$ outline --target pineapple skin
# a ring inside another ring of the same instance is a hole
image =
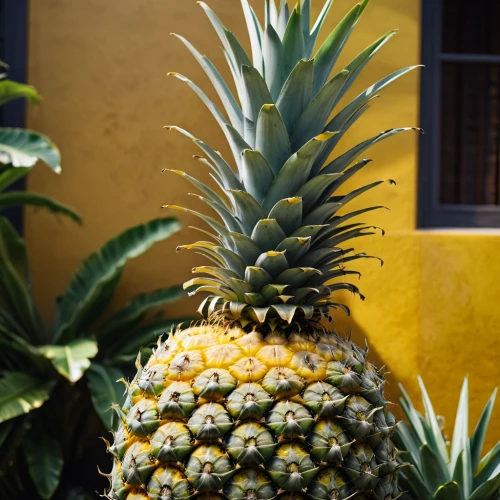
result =
[[[306,334],[275,331],[266,335],[255,330],[249,333],[241,328],[206,324],[173,333],[166,342],[160,342],[145,367],[139,369],[137,376],[128,387],[128,400],[121,412],[122,422],[109,449],[115,458],[107,497],[114,500],[239,499],[305,499],[318,500],[360,498],[394,499],[398,497],[396,450],[390,439],[396,424],[392,416],[387,414],[383,393],[384,375],[365,359],[366,353],[353,343],[327,331]]]

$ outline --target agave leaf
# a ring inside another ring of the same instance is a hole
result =
[[[242,6],[251,44],[253,62],[253,66],[263,75],[262,39],[262,29],[260,25],[247,0],[241,0]]]
[[[243,160],[241,166],[241,177],[246,190],[257,202],[261,203],[265,197],[269,187],[274,180],[274,174],[272,169],[268,162],[259,151],[246,150],[242,152]]]
[[[174,34],[188,49],[198,62],[205,72],[216,90],[219,97],[228,115],[231,124],[242,134],[243,132],[243,114],[238,104],[231,91],[219,72],[208,58],[200,54],[200,53],[190,42],[180,35]]]
[[[284,50],[281,40],[272,25],[268,24],[263,35],[263,53],[265,72],[265,80],[274,102],[278,97],[281,91],[286,78],[284,67]]]
[[[28,467],[29,474],[37,491],[41,498],[46,499],[51,499],[59,484],[64,462],[63,453],[61,448],[59,442],[51,437],[46,433],[41,433],[26,441],[24,447],[24,453]]]
[[[422,473],[427,483],[432,490],[436,492],[443,485],[449,482],[451,478],[449,474],[445,463],[442,457],[434,452],[426,442],[420,448],[422,469]]]
[[[258,117],[256,133],[256,148],[269,163],[274,174],[278,174],[281,170],[291,155],[291,150],[289,138],[285,125],[276,105],[268,104],[262,107]]]
[[[299,61],[305,57],[305,41],[303,35],[301,15],[297,9],[294,9],[291,15],[283,37],[284,61],[284,65],[285,75],[289,76]]]
[[[492,474],[493,474],[500,464],[500,441],[488,452],[480,462],[474,477],[473,486],[474,490],[491,478]]]
[[[29,192],[21,191],[8,191],[10,192],[0,193],[0,212],[8,208],[19,206],[27,206],[45,208],[53,213],[66,215],[76,222],[82,224],[81,216],[75,211],[68,206],[63,204],[52,198],[47,196]]]
[[[359,18],[361,6],[358,4],[353,7],[327,38],[314,57],[314,74],[313,95],[316,95],[321,89],[327,80],[342,50]]]
[[[498,474],[485,482],[474,491],[468,499],[469,500],[497,500],[500,486],[500,472]]]
[[[60,158],[60,154],[58,148],[44,135],[29,130],[17,128],[0,128],[0,162],[7,165],[11,164],[15,167],[32,167],[40,160],[47,164],[54,172],[61,173]]]
[[[116,405],[123,406],[125,398],[124,396],[125,388],[122,383],[118,382],[121,379],[125,379],[125,373],[119,368],[112,366],[107,366],[93,362],[87,371],[88,384],[90,391],[91,399],[95,410],[102,422],[108,430],[115,430],[118,423],[118,419],[116,414],[111,408],[112,405]]]
[[[314,71],[314,65],[312,60],[300,60],[287,79],[277,99],[276,104],[285,124],[288,133],[290,133],[305,109],[311,100]]]
[[[306,53],[308,58],[310,58],[314,49],[315,44],[322,27],[330,9],[333,3],[333,0],[327,0],[321,11],[319,16],[312,29],[308,40],[306,46]]]
[[[84,261],[80,269],[74,276],[60,304],[60,312],[53,338],[53,342],[62,343],[76,335],[81,325],[89,321],[87,314],[91,311],[96,312],[96,307],[101,308],[105,306],[101,301],[107,285],[113,282],[121,272],[129,259],[139,256],[150,248],[154,243],[164,240],[179,230],[180,226],[176,219],[169,218],[165,219],[158,219],[129,229],[107,243],[100,251],[93,254]]]
[[[263,219],[258,222],[255,227],[251,236],[251,238],[263,252],[274,250],[278,246],[280,242],[286,238],[286,234],[275,219]]]
[[[467,377],[464,379],[457,410],[452,442],[449,466],[450,473],[454,473],[459,455],[464,453],[466,446],[469,442],[468,433],[469,426],[468,403],[468,380]],[[462,457],[462,463],[468,461],[469,457]],[[461,484],[458,480],[459,484],[463,485],[463,481]]]
[[[308,105],[300,117],[293,129],[291,135],[292,150],[296,151],[314,137],[322,133],[325,128],[326,122],[334,107],[338,95],[347,81],[349,74],[347,70],[342,70],[325,85],[321,89]]]
[[[476,471],[480,462],[484,439],[491,415],[496,397],[497,389],[495,389],[484,409],[481,415],[471,440],[471,467],[473,472]]]
[[[269,213],[269,218],[275,219],[286,234],[289,235],[298,229],[302,223],[303,209],[303,205],[301,197],[294,197],[292,198],[286,198],[279,201],[276,204]]]
[[[264,210],[269,211],[276,203],[282,199],[293,196],[308,179],[312,167],[317,156],[321,151],[325,142],[332,136],[331,132],[326,134],[322,134],[312,139],[297,152],[290,157],[278,174],[274,182],[271,186],[263,204]]]
[[[5,190],[19,180],[25,177],[31,170],[31,168],[13,167],[4,167],[0,169],[0,192]]]
[[[449,482],[444,484],[438,488],[433,498],[436,500],[464,500],[462,493],[459,486],[454,482]]]
[[[449,457],[445,441],[443,436],[435,413],[431,402],[422,379],[419,375],[418,381],[421,391],[426,414],[425,417],[436,443],[437,449],[435,451],[439,453],[442,462],[447,463],[449,462]]]

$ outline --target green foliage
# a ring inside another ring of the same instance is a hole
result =
[[[402,422],[398,427],[394,439],[399,449],[403,451],[401,458],[410,464],[400,470],[400,482],[403,489],[408,491],[403,498],[418,500],[495,500],[500,498],[500,442],[481,460],[484,439],[493,408],[496,394],[496,389],[487,404],[479,420],[472,437],[469,436],[468,381],[466,377],[462,387],[451,445],[447,443],[435,412],[422,380],[419,379],[425,413],[425,417],[415,409],[408,395],[401,386],[404,397],[400,401],[410,426]]]
[[[58,300],[56,318],[52,325],[43,325],[32,297],[28,276],[27,252],[24,243],[7,219],[0,217],[0,364],[3,368],[0,378],[0,480],[4,498],[21,498],[13,492],[35,498],[66,498],[68,491],[61,492],[60,481],[64,463],[75,463],[87,445],[85,435],[93,441],[92,451],[99,445],[98,437],[113,428],[115,416],[109,404],[124,405],[124,386],[120,381],[135,375],[130,370],[139,349],[152,347],[160,335],[167,333],[182,320],[167,320],[160,311],[162,307],[183,297],[186,293],[179,286],[140,295],[106,319],[101,318],[112,298],[126,264],[131,259],[144,253],[155,243],[165,240],[180,229],[177,219],[169,218],[154,220],[123,232],[85,260],[73,277],[64,296]],[[28,474],[36,492],[26,489],[24,474]],[[94,456],[86,462],[96,464]],[[18,441],[12,439],[15,435],[23,436]]]
[[[40,160],[50,167],[56,174],[61,172],[59,148],[48,138],[38,132],[17,128],[0,128],[0,213],[9,208],[19,206],[29,206],[45,208],[55,213],[59,213],[68,216],[80,224],[82,219],[73,209],[47,196],[33,193],[15,191],[11,189],[7,192],[4,192],[28,174],[35,164]],[[34,87],[6,79],[5,72],[0,77],[0,106],[19,98],[25,98],[33,105],[38,104],[41,98]]]

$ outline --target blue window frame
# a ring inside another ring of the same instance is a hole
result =
[[[500,29],[500,0],[422,0],[422,59],[425,66],[422,79],[421,108],[421,124],[425,131],[420,143],[419,209],[419,226],[423,228],[442,227],[500,227]]]
[[[8,75],[10,79],[26,83],[27,49],[27,0],[0,0],[0,60],[9,65]],[[17,100],[0,108],[0,126],[11,127],[25,127],[25,101]],[[21,208],[6,210],[3,214],[9,218],[19,232],[22,233],[23,223],[23,212]],[[24,180],[20,180],[12,189],[25,189]]]

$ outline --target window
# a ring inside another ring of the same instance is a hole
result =
[[[10,79],[22,82],[26,82],[27,36],[27,0],[0,0],[0,60],[9,65],[8,75]],[[20,99],[0,107],[0,127],[25,127],[25,103]],[[19,232],[22,232],[23,220],[23,214],[22,209],[10,209],[2,213],[9,218]],[[24,181],[20,181],[12,189],[24,189]]]
[[[425,134],[421,139],[420,156],[419,206],[419,227],[500,227],[500,29],[500,0],[423,0],[422,59],[426,67],[423,72],[421,119]]]

